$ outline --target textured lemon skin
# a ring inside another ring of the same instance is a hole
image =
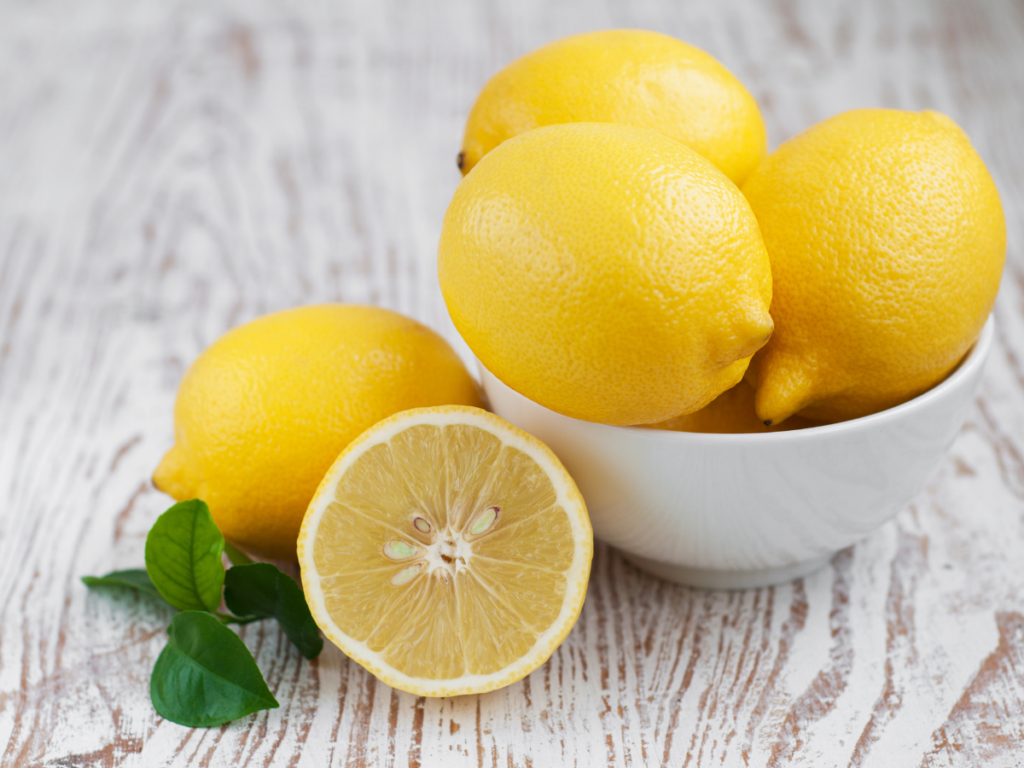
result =
[[[723,434],[748,434],[778,432],[820,426],[819,422],[797,416],[792,417],[779,424],[768,426],[758,416],[755,409],[755,388],[745,379],[735,386],[724,392],[708,405],[698,411],[646,426],[655,429],[683,432]]]
[[[950,119],[938,113],[870,109],[847,112],[825,121],[785,143],[763,162],[742,188],[758,219],[771,260],[774,294],[771,310],[776,327],[771,341],[756,357],[749,374],[757,384],[756,408],[760,418],[777,422],[795,413],[827,421],[851,419],[889,408],[917,396],[945,378],[975,342],[995,301],[1005,257],[1006,239],[1003,212],[994,182],[963,131]]]
[[[192,364],[180,385],[175,406],[175,443],[153,474],[156,487],[177,499],[203,498],[225,538],[255,554],[274,559],[296,559],[296,540],[304,513],[326,471],[348,443],[376,421],[408,408],[445,404],[481,405],[478,389],[452,348],[432,330],[400,314],[370,306],[332,304],[294,308],[262,317],[225,333]]]
[[[756,222],[740,191],[706,160],[688,148],[653,131],[609,124],[578,123],[543,127],[508,140],[492,152],[460,183],[443,222],[438,265],[441,289],[455,325],[482,363],[504,383],[545,407],[575,418],[618,425],[653,423],[699,409],[740,380],[751,356],[770,336],[771,272]]]
[[[541,441],[495,415],[481,409],[455,406],[441,406],[400,412],[374,425],[350,443],[329,469],[316,491],[303,520],[298,540],[298,558],[304,590],[314,619],[327,638],[347,655],[387,685],[419,696],[442,697],[485,693],[517,682],[545,662],[563,641],[577,621],[584,603],[593,557],[593,533],[584,500],[572,478],[552,451]],[[417,424],[448,424],[463,423],[488,429],[527,454],[544,467],[558,492],[560,502],[573,520],[575,534],[573,567],[567,576],[568,586],[558,619],[526,656],[504,669],[490,675],[448,680],[410,677],[388,665],[381,657],[347,635],[339,628],[325,606],[315,559],[316,538],[322,510],[355,457],[370,445],[386,440],[393,433]]]
[[[484,86],[468,117],[459,164],[465,174],[485,155],[508,138],[541,126],[577,122],[609,122],[651,129],[689,146],[710,161],[735,183],[741,185],[767,152],[765,125],[757,104],[741,83],[711,55],[672,37],[644,30],[612,30],[579,34],[550,43],[514,61],[496,75]]]

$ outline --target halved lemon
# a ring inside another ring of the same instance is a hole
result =
[[[465,405],[406,410],[376,424],[351,443],[329,470],[307,510],[297,544],[306,598],[316,623],[334,644],[388,685],[422,696],[449,696],[490,691],[521,679],[547,660],[574,625],[583,604],[593,553],[592,530],[582,497],[561,463],[543,443],[490,413]]]

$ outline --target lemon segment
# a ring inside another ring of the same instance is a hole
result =
[[[544,662],[571,629],[582,607],[593,551],[592,531],[583,501],[571,478],[545,445],[497,417],[474,407],[450,406],[409,410],[382,421],[351,443],[328,472],[309,507],[297,542],[303,585],[314,618],[329,640],[387,684],[418,695],[444,696],[490,691],[518,680]]]

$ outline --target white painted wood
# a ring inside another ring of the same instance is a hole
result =
[[[712,4],[540,2],[452,3],[109,0],[9,2],[0,7],[0,763],[6,766],[644,765],[1017,766],[1024,762],[1024,208],[1024,10],[1013,2],[724,2]],[[225,329],[268,311],[318,301],[370,302],[411,314],[458,343],[436,285],[434,258],[442,214],[459,178],[454,162],[465,114],[486,77],[515,56],[562,34],[611,25],[663,30],[711,51],[748,84],[764,109],[773,145],[818,120],[853,106],[936,108],[960,121],[993,171],[1006,209],[1011,250],[997,313],[999,337],[971,418],[932,484],[897,519],[804,581],[745,593],[702,592],[656,581],[602,546],[580,622],[550,662],[522,682],[491,695],[427,701],[390,690],[332,649],[307,664],[275,628],[252,625],[241,631],[282,706],[221,728],[193,731],[163,721],[151,710],[147,684],[170,614],[134,596],[88,593],[77,577],[142,564],[144,532],[169,502],[146,479],[171,441],[171,410],[177,383],[190,361]]]

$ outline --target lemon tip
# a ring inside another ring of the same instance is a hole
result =
[[[774,366],[761,366],[757,374],[757,388],[755,396],[755,410],[758,417],[766,426],[776,426],[797,413],[812,403],[814,398],[817,384],[815,377],[805,368],[798,365]]]

